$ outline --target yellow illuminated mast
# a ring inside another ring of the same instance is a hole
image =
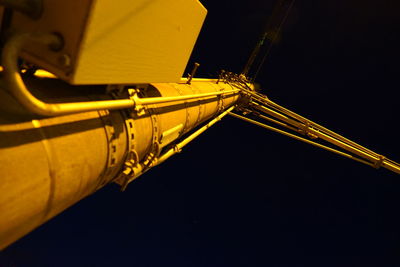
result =
[[[223,71],[217,79],[193,79],[198,63],[188,79],[180,79],[194,45],[207,11],[197,0],[134,1],[122,0],[116,4],[107,0],[89,1],[35,1],[38,12],[31,12],[11,1],[0,2],[23,13],[14,13],[8,30],[13,30],[2,48],[2,68],[0,90],[0,249],[4,248],[83,198],[112,182],[119,184],[123,190],[136,178],[180,152],[185,146],[227,115],[235,117],[371,166],[377,168],[382,167],[400,174],[400,165],[277,104],[255,90],[253,83],[255,77],[249,78],[248,74],[267,40],[273,41],[282,24],[282,15],[272,35],[266,31],[241,75]],[[40,67],[56,75],[38,71],[38,75],[28,75]],[[21,77],[21,68],[28,71]],[[27,63],[21,66],[20,57]],[[175,12],[165,13],[166,8]],[[62,19],[54,19],[57,13]],[[112,27],[115,23],[122,27]]]

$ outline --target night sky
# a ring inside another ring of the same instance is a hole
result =
[[[400,177],[384,169],[375,169],[230,117],[224,119],[186,147],[184,151],[142,176],[121,193],[116,185],[109,185],[75,205],[6,249],[1,255],[0,266],[274,266],[400,266]],[[398,106],[400,67],[400,21],[398,0],[345,0],[303,1],[297,0],[286,23],[257,80],[263,88],[262,92],[278,103],[396,161],[400,161]],[[189,64],[200,62],[198,76],[213,78],[220,69],[240,72],[257,40],[266,18],[270,16],[275,0],[230,1],[226,0],[202,0],[209,13]]]

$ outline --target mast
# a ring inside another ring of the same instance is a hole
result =
[[[280,4],[287,14],[276,18],[279,23],[270,23],[252,54],[241,75],[225,72],[217,79],[193,79],[197,65],[188,79],[178,79],[187,60],[206,14],[206,10],[196,1],[186,1],[184,8],[178,6],[175,14],[167,14],[176,27],[167,28],[170,34],[165,34],[164,19],[157,20],[150,16],[156,11],[163,15],[165,6],[140,7],[143,12],[149,12],[139,19],[129,17],[128,27],[113,27],[103,24],[104,20],[101,14],[108,14],[109,1],[98,1],[103,9],[81,2],[81,9],[93,18],[88,22],[84,16],[76,20],[84,24],[72,29],[64,20],[58,33],[43,30],[44,34],[33,32],[32,27],[53,28],[52,21],[45,15],[54,12],[65,15],[58,6],[43,6],[43,15],[37,22],[20,13],[10,23],[16,28],[25,32],[11,35],[2,50],[2,63],[3,69],[0,90],[0,172],[2,176],[0,187],[0,249],[7,246],[83,198],[110,183],[118,183],[123,191],[133,180],[181,151],[185,146],[227,115],[232,116],[366,164],[376,168],[383,167],[399,174],[400,168],[399,164],[281,106],[255,91],[251,83],[255,78],[290,9],[282,0]],[[121,15],[125,8],[132,6],[132,1],[121,1],[121,7],[113,5],[112,21],[125,21]],[[34,73],[39,66],[52,72],[37,71],[36,75],[21,76],[21,72]],[[72,1],[60,1],[60,6],[70,7]],[[65,16],[66,21],[76,21],[74,16]],[[137,35],[126,34],[135,27]],[[262,51],[266,52],[260,61],[256,61]],[[153,32],[158,26],[161,30],[158,35]],[[195,11],[188,15],[188,8]],[[138,53],[132,46],[142,50]],[[271,121],[276,127],[266,124]],[[22,65],[19,56],[25,60]],[[118,44],[117,48],[109,44]]]

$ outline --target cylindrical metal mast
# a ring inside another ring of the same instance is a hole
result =
[[[0,104],[2,108],[0,122],[0,172],[2,176],[0,187],[0,249],[5,247],[81,199],[116,179],[123,186],[153,166],[157,165],[159,158],[165,159],[164,151],[168,151],[175,141],[182,138],[196,127],[213,118],[235,104],[239,97],[238,90],[234,91],[230,85],[208,80],[193,79],[190,85],[186,83],[152,84],[141,89],[142,103],[191,95],[210,95],[212,96],[154,104],[144,104],[141,110],[127,109],[116,111],[93,111],[56,117],[16,116],[15,112],[21,113],[22,109],[9,94],[4,87],[0,89]],[[49,98],[66,93],[62,83],[56,80],[34,80],[27,82],[35,95],[41,94]],[[88,101],[87,97],[78,97],[75,102]],[[105,100],[103,96],[95,100]],[[56,86],[57,91],[52,90]]]

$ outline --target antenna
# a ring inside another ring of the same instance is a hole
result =
[[[278,0],[273,10],[271,17],[267,21],[265,28],[260,38],[250,56],[241,74],[248,77],[251,82],[254,82],[271,49],[277,38],[286,20],[295,1],[296,0]]]

